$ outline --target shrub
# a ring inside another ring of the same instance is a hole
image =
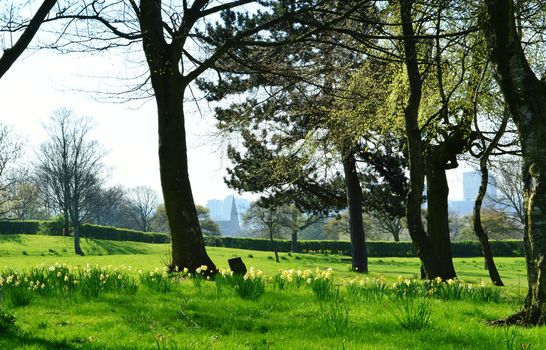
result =
[[[211,246],[245,249],[263,251],[274,251],[270,240],[253,238],[242,238],[211,236],[204,237],[206,245]],[[410,242],[391,242],[371,241],[367,243],[368,257],[416,257],[414,245]],[[335,254],[350,255],[351,247],[349,241],[306,240],[298,241],[298,244],[303,253]],[[523,256],[524,254],[522,241],[518,240],[505,240],[501,241],[490,241],[494,256],[504,256],[508,257]],[[475,257],[482,256],[482,252],[480,243],[476,241],[464,241],[462,242],[452,242],[452,247],[453,257]],[[276,240],[275,244],[279,252],[290,252],[291,248],[291,241],[287,240]]]
[[[64,221],[63,217],[59,215],[59,216],[54,217],[51,219],[46,221],[42,221],[40,224],[39,232],[37,233],[44,235],[57,236],[61,236],[65,233],[63,232],[64,228]]]
[[[144,232],[127,229],[95,225],[85,224],[81,226],[81,233],[82,237],[107,240],[126,241],[131,241],[153,243],[168,243],[170,240],[169,235],[164,233],[158,233]]]
[[[38,233],[40,227],[41,221],[31,220],[24,221],[8,220],[0,220],[0,234],[34,234]]]

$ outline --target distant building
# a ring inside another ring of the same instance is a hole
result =
[[[478,193],[481,182],[481,173],[477,171],[463,172],[463,200],[455,201],[449,201],[449,209],[459,215],[465,216],[472,214],[475,200]],[[490,199],[496,199],[496,181],[494,177],[490,175],[485,199],[484,197],[483,207],[494,206]]]
[[[239,216],[236,205],[234,196],[232,196],[232,200],[229,220],[215,220],[219,226],[220,230],[220,234],[223,236],[236,236],[240,235],[241,231],[239,220]]]
[[[250,202],[243,198],[236,198],[232,195],[226,196],[223,200],[215,199],[208,200],[206,206],[210,211],[210,216],[213,220],[218,221],[226,221],[230,219],[232,208],[232,202],[234,198],[235,203],[239,217],[239,222],[242,222],[242,218],[250,206]]]

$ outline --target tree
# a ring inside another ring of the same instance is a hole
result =
[[[25,180],[17,183],[10,187],[10,192],[9,217],[21,220],[44,220],[49,218],[49,215],[46,209],[40,192],[40,188],[32,181]]]
[[[32,18],[28,22],[24,21],[18,21],[12,18],[6,18],[5,21],[0,20],[0,32],[6,32],[13,33],[22,32],[18,39],[11,47],[2,49],[4,50],[2,57],[0,55],[0,78],[6,73],[13,64],[20,56],[28,46],[53,7],[56,4],[57,0],[44,0]]]
[[[93,126],[90,118],[76,117],[72,111],[67,109],[59,109],[53,113],[47,126],[49,140],[42,144],[38,152],[38,161],[36,173],[37,181],[44,195],[46,202],[62,215],[64,220],[64,233],[67,234],[71,224],[73,228],[75,254],[83,255],[80,245],[80,224],[89,220],[94,209],[91,205],[93,196],[100,190],[103,182],[103,166],[101,162],[103,154],[97,142],[89,139]]]
[[[128,214],[128,201],[125,190],[120,185],[107,188],[102,188],[90,196],[89,201],[90,209],[89,222],[100,225],[108,226],[121,227],[136,229],[136,225],[133,225],[132,219]]]
[[[9,216],[11,208],[13,204],[15,187],[19,183],[25,179],[25,169],[20,167],[19,160],[22,155],[23,144],[20,140],[20,136],[15,133],[11,127],[0,123],[0,216]]]
[[[498,195],[494,197],[488,196],[488,199],[492,204],[505,211],[516,221],[522,226],[525,224],[524,192],[523,179],[521,170],[523,165],[521,157],[517,156],[504,156],[494,163],[492,167],[492,171],[496,178],[495,187]]]
[[[267,207],[259,201],[258,201],[251,204],[250,208],[248,209],[243,218],[244,224],[250,227],[258,235],[268,236],[271,242],[272,247],[274,251],[276,262],[279,262],[278,251],[274,239],[277,238],[282,238],[283,231],[282,228],[287,226],[287,221],[289,221],[290,214],[280,208],[272,207]]]
[[[169,227],[165,209],[164,204],[159,204],[156,209],[154,217],[152,218],[151,225],[151,230],[154,232],[169,232]]]
[[[158,205],[158,197],[156,193],[152,188],[145,186],[139,186],[129,190],[128,192],[127,211],[129,215],[133,220],[137,230],[146,232],[150,231],[151,223]]]
[[[237,0],[218,2],[200,0],[176,2],[153,1],[149,0],[138,3],[133,0],[111,3],[98,0],[92,0],[79,7],[74,7],[73,13],[63,13],[62,17],[70,20],[72,31],[62,29],[63,39],[53,45],[60,49],[75,44],[77,49],[98,50],[130,46],[136,43],[141,44],[147,64],[147,73],[141,75],[147,80],[140,87],[151,88],[148,92],[153,94],[157,106],[160,173],[165,206],[170,228],[172,251],[171,268],[187,268],[192,271],[205,264],[210,274],[217,270],[206,252],[189,180],[185,124],[185,96],[192,82],[213,67],[214,63],[222,57],[232,53],[233,48],[266,45],[277,45],[283,42],[284,36],[271,37],[262,35],[264,30],[273,26],[285,29],[287,20],[317,8],[328,1],[295,2],[261,2],[249,0]],[[92,20],[97,26],[89,25]]]
[[[510,216],[504,211],[489,207],[481,209],[481,222],[483,229],[489,238],[494,240],[517,239],[522,239],[522,227]],[[475,240],[476,236],[474,230],[474,226],[473,217],[466,216],[461,218],[461,228],[458,235],[454,238],[458,240]]]
[[[494,74],[519,132],[523,158],[522,175],[524,187],[525,226],[524,241],[528,279],[528,292],[523,310],[500,322],[507,323],[520,323],[528,325],[546,325],[546,281],[543,277],[546,273],[546,243],[546,220],[546,184],[544,180],[546,175],[546,146],[545,142],[546,128],[546,84],[534,74],[525,53],[516,21],[516,9],[512,0],[484,0],[486,13],[483,23],[483,31],[488,42],[490,56],[494,67]]]
[[[198,215],[199,221],[203,234],[210,236],[220,236],[220,227],[215,221],[211,219],[210,214],[210,209],[201,205],[197,205],[196,208]]]

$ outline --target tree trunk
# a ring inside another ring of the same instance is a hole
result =
[[[75,254],[82,256],[84,255],[83,251],[81,250],[80,243],[80,223],[75,221],[73,224],[74,228],[74,248]]]
[[[354,155],[350,152],[343,160],[348,209],[349,219],[349,229],[351,242],[352,260],[352,269],[357,272],[364,273],[368,273],[368,261],[367,252],[362,214],[362,191],[358,177]]]
[[[474,230],[481,244],[486,266],[493,284],[499,286],[504,286],[494,260],[488,236],[483,228],[481,220],[481,210],[483,199],[486,193],[489,175],[485,159],[485,161],[480,160],[481,181],[477,197],[476,198],[473,210],[473,224]]]
[[[275,260],[278,264],[280,262],[278,254],[278,252],[274,239],[273,234],[274,236],[274,229],[272,226],[269,231],[269,236],[273,251],[274,251],[275,256]]]
[[[143,37],[143,48],[149,68],[152,86],[154,90],[158,116],[159,152],[160,174],[166,214],[170,227],[172,250],[172,260],[170,264],[171,269],[179,269],[188,268],[191,272],[203,265],[208,266],[207,273],[211,274],[216,271],[216,267],[207,254],[194,202],[189,179],[186,143],[185,123],[183,107],[184,94],[189,81],[185,81],[179,69],[183,68],[180,61],[181,48],[175,45],[182,45],[180,38],[170,41],[165,39],[162,17],[161,2],[153,1],[141,1],[139,19]]]
[[[67,237],[70,236],[70,219],[68,211],[63,214],[63,230],[62,235],[67,236]]]
[[[165,208],[170,228],[172,248],[172,260],[170,266],[173,270],[177,267],[180,269],[187,268],[191,271],[195,271],[199,266],[206,265],[211,272],[217,269],[207,254],[193,198],[189,177],[187,161],[186,138],[182,105],[182,94],[174,97],[167,93],[167,97],[156,96],[158,106],[159,124],[159,149],[160,171]],[[173,86],[173,90],[177,88]]]
[[[448,217],[448,197],[449,189],[443,162],[438,165],[430,156],[426,166],[427,192],[428,210],[427,229],[428,235],[433,242],[434,252],[439,262],[440,276],[443,280],[452,279],[456,277],[455,271],[452,258],[449,226]]]
[[[291,238],[291,251],[295,253],[296,252],[298,252],[298,231],[299,230],[295,229],[292,231]]]
[[[504,323],[521,323],[529,325],[546,325],[546,185],[545,181],[546,171],[546,86],[535,75],[531,69],[523,51],[515,23],[513,2],[509,0],[484,0],[488,15],[485,19],[484,28],[490,50],[491,59],[494,64],[495,74],[518,130],[522,147],[523,161],[524,200],[526,213],[525,224],[524,244],[528,277],[528,292],[525,303],[524,310],[502,321]]]
[[[425,165],[421,135],[421,131],[418,124],[418,116],[422,93],[422,81],[417,61],[416,40],[413,29],[412,4],[412,0],[399,0],[402,24],[405,59],[409,84],[409,96],[404,111],[407,142],[409,171],[409,188],[406,201],[406,214],[409,233],[422,264],[422,277],[429,279],[441,276],[439,262],[435,256],[432,242],[427,235],[424,229],[421,216],[422,194],[423,194]]]

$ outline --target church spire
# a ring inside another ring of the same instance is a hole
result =
[[[231,208],[230,221],[234,222],[238,222],[238,214],[236,206],[236,204],[235,199],[233,194],[232,197],[232,204]]]

